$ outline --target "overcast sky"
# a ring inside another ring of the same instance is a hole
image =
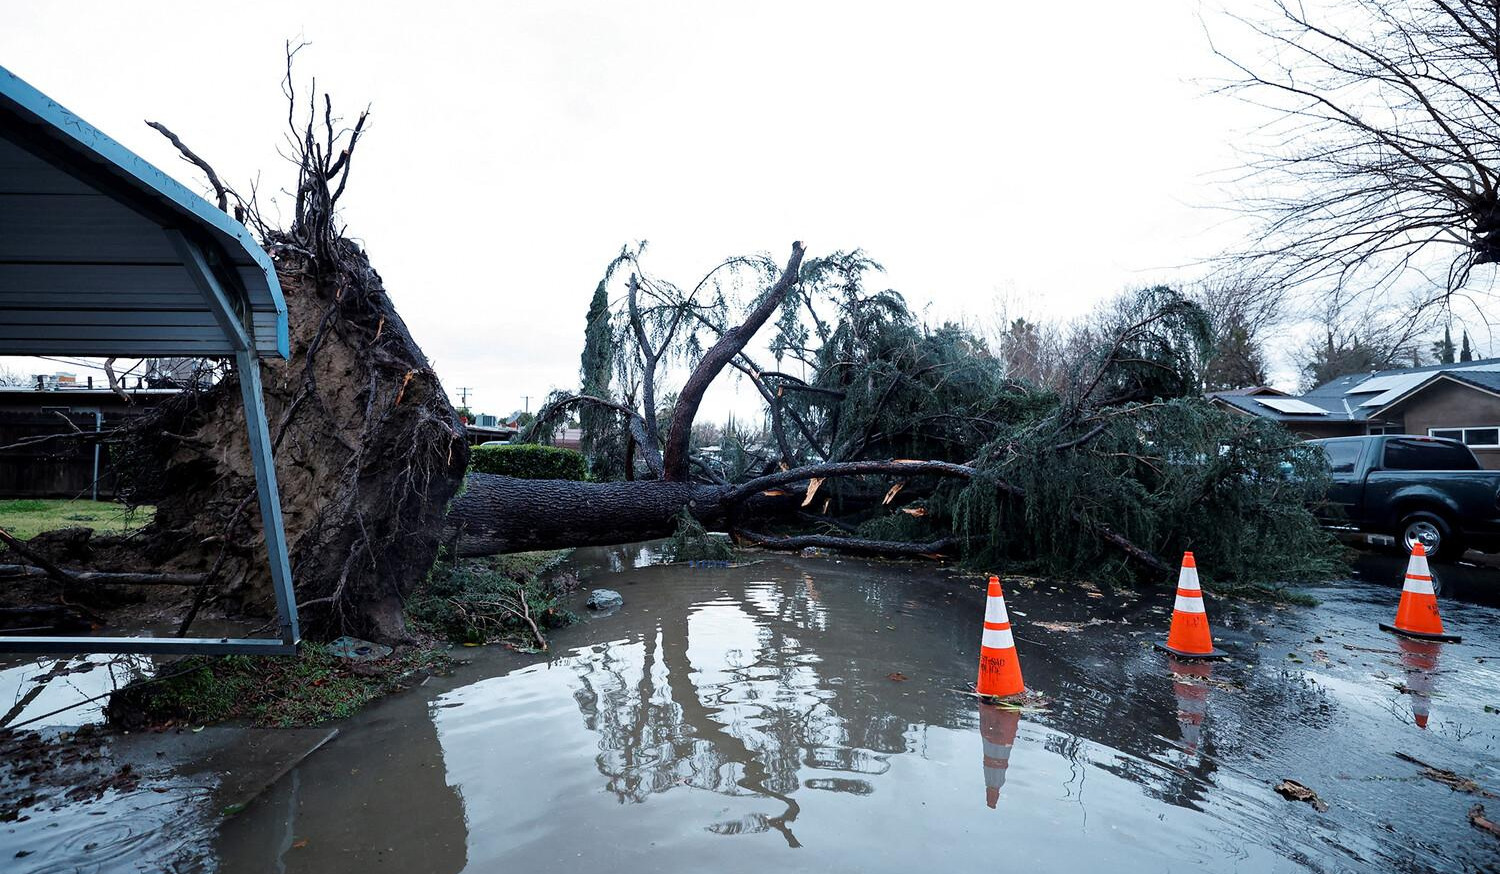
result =
[[[1202,78],[1222,74],[1202,33],[1198,0],[1053,4],[584,2],[400,3],[140,3],[7,0],[0,63],[197,191],[205,184],[143,120],[163,121],[238,187],[260,172],[264,191],[288,187],[293,169],[276,154],[287,114],[279,89],[284,39],[306,39],[298,67],[351,116],[369,102],[373,126],[358,150],[343,215],[352,236],[364,241],[399,309],[451,392],[470,385],[475,408],[502,414],[557,387],[576,386],[584,313],[604,264],[626,242],[649,239],[652,273],[687,283],[727,255],[767,250],[783,261],[793,239],[804,239],[814,253],[861,246],[888,268],[888,283],[935,316],[991,320],[997,299],[1033,316],[1071,316],[1128,287],[1179,279],[1234,239],[1215,180],[1237,163],[1232,144],[1247,120],[1241,107],[1207,94]],[[710,416],[735,402],[721,390]]]

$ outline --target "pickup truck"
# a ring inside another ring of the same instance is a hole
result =
[[[1455,440],[1411,435],[1372,435],[1307,441],[1322,448],[1330,466],[1331,483],[1325,503],[1316,512],[1326,526],[1392,536],[1409,552],[1420,541],[1431,558],[1456,560],[1469,548],[1487,552],[1500,551],[1500,471],[1484,470],[1469,447]]]

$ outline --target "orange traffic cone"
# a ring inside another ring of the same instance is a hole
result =
[[[1016,738],[1021,715],[1017,710],[980,704],[980,729],[983,745],[983,766],[987,806],[992,809],[996,807],[1000,791],[1004,784],[1011,750]]]
[[[977,693],[982,696],[1005,697],[1019,695],[1025,691],[1013,636],[998,576],[990,576],[981,648]]]
[[[1433,579],[1428,565],[1424,543],[1415,543],[1409,562],[1394,624],[1379,623],[1379,628],[1390,632],[1424,640],[1459,642],[1461,637],[1444,633],[1433,585]]]
[[[1184,553],[1168,640],[1164,643],[1155,643],[1156,648],[1182,658],[1224,658],[1226,653],[1214,647],[1205,611],[1193,553],[1189,551]]]
[[[1438,655],[1441,650],[1441,643],[1401,638],[1397,642],[1401,652],[1400,658],[1405,674],[1405,692],[1411,697],[1414,722],[1420,729],[1428,726],[1431,702],[1435,684],[1434,680],[1438,665]]]

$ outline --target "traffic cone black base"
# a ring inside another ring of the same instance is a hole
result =
[[[1168,653],[1176,657],[1185,659],[1215,660],[1228,658],[1228,653],[1217,648],[1212,649],[1206,653],[1199,653],[1187,652],[1170,647],[1161,642],[1153,642],[1154,649]]]
[[[1391,633],[1415,639],[1440,642],[1461,642],[1461,636],[1443,633],[1425,633],[1401,629],[1386,623],[1379,623],[1380,629]]]

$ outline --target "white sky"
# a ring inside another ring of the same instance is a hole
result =
[[[557,387],[576,387],[585,308],[603,267],[623,243],[647,238],[653,274],[689,283],[726,255],[767,250],[783,261],[793,239],[804,239],[814,253],[861,246],[888,268],[888,282],[933,316],[990,320],[998,298],[1025,314],[1070,316],[1125,288],[1182,278],[1233,239],[1214,180],[1237,163],[1232,147],[1244,108],[1206,93],[1200,78],[1222,74],[1200,28],[1197,0],[1055,4],[566,2],[440,3],[137,3],[7,0],[0,63],[197,191],[206,186],[143,119],[163,121],[240,189],[259,170],[265,191],[288,186],[292,169],[275,154],[287,114],[279,89],[285,38],[309,40],[298,65],[351,116],[369,101],[373,126],[357,153],[343,214],[352,235],[364,241],[391,295],[451,393],[471,385],[474,408],[502,414]],[[721,390],[704,411],[715,418],[736,401]]]

